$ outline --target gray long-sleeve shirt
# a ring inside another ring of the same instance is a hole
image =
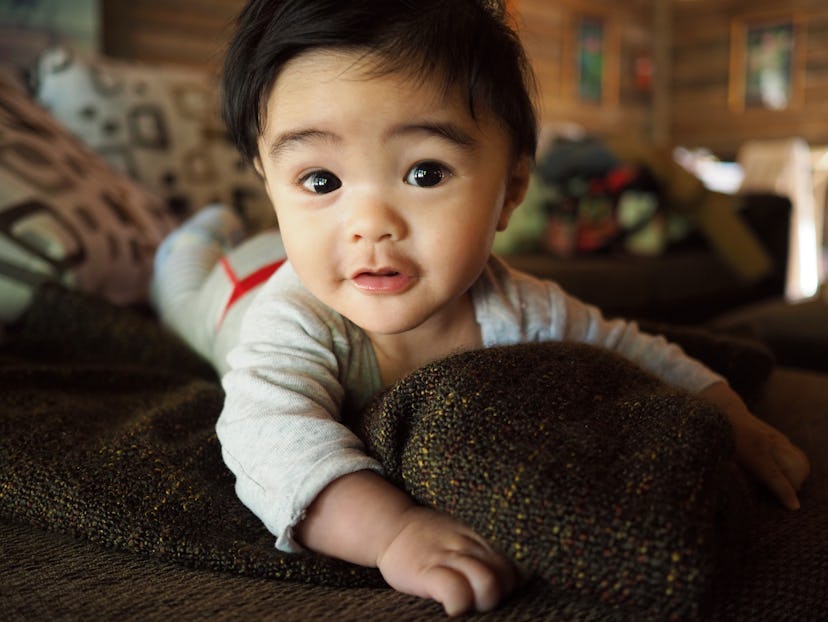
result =
[[[230,371],[223,377],[226,399],[217,427],[225,461],[236,477],[236,492],[243,503],[256,514],[277,538],[276,546],[286,552],[302,550],[293,537],[293,527],[303,519],[306,508],[329,483],[344,475],[366,469],[382,472],[378,463],[364,453],[360,440],[340,422],[342,411],[361,409],[383,388],[378,365],[370,341],[360,328],[311,296],[288,262],[258,292],[243,320],[239,344],[228,356]],[[584,342],[612,349],[671,384],[695,393],[723,379],[662,338],[640,332],[635,323],[604,319],[597,309],[566,294],[553,282],[543,281],[513,270],[493,257],[471,291],[476,318],[485,347],[551,340]]]

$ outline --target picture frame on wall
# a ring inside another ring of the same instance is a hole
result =
[[[615,105],[618,100],[618,39],[616,29],[611,21],[603,14],[573,14],[567,51],[569,71],[564,73],[568,77],[567,89],[578,103],[595,106]]]
[[[805,30],[799,17],[793,14],[773,16],[758,16],[733,19],[731,27],[731,53],[729,91],[729,102],[732,110],[739,112],[755,110],[780,111],[794,109],[802,104],[805,57]]]
[[[604,81],[606,58],[606,48],[605,25],[604,20],[599,17],[584,16],[579,19],[578,27],[576,32],[577,42],[577,92],[579,101],[594,104],[601,104],[604,98]]]

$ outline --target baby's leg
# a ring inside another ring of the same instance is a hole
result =
[[[207,280],[223,255],[239,242],[244,237],[244,228],[239,218],[229,208],[219,205],[212,205],[202,209],[169,235],[158,248],[155,259],[153,277],[150,289],[151,300],[163,322],[170,327],[201,355],[212,361],[212,346],[215,330],[211,309],[227,296],[227,291],[219,287],[206,287]]]
[[[235,344],[243,311],[249,302],[253,290],[248,291],[239,299],[239,281],[285,256],[279,235],[275,230],[261,233],[242,243],[245,233],[242,223],[232,210],[224,206],[215,205],[203,208],[166,238],[156,253],[155,270],[151,286],[151,300],[161,319],[187,342],[196,351],[210,361],[220,374],[226,370],[226,354]]]

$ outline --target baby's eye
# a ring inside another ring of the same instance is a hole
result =
[[[411,185],[427,188],[436,186],[443,182],[451,173],[445,166],[435,161],[425,161],[415,164],[408,172],[405,178],[405,182]]]
[[[321,170],[309,173],[301,178],[300,182],[302,186],[311,192],[317,194],[326,194],[334,191],[338,189],[342,186],[341,180],[335,175],[328,171]]]

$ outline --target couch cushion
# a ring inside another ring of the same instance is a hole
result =
[[[44,281],[57,281],[86,292],[99,294],[118,305],[145,300],[155,248],[175,224],[161,199],[110,167],[98,156],[86,148],[28,96],[13,87],[0,84],[0,321],[11,321],[28,304],[33,286]]]
[[[221,202],[234,207],[254,229],[273,224],[274,216],[260,180],[252,168],[246,165],[228,138],[218,112],[218,88],[208,73],[188,68],[151,65],[99,57],[81,57],[64,48],[52,48],[42,54],[36,69],[37,99],[72,132],[119,170],[142,182],[164,198],[177,216],[183,217],[210,203]]]
[[[712,326],[718,329],[754,335],[765,343],[773,353],[779,364],[792,367],[828,371],[828,288],[819,295],[808,299],[791,302],[781,299],[771,299],[757,304],[744,306],[722,315],[711,322]]]

